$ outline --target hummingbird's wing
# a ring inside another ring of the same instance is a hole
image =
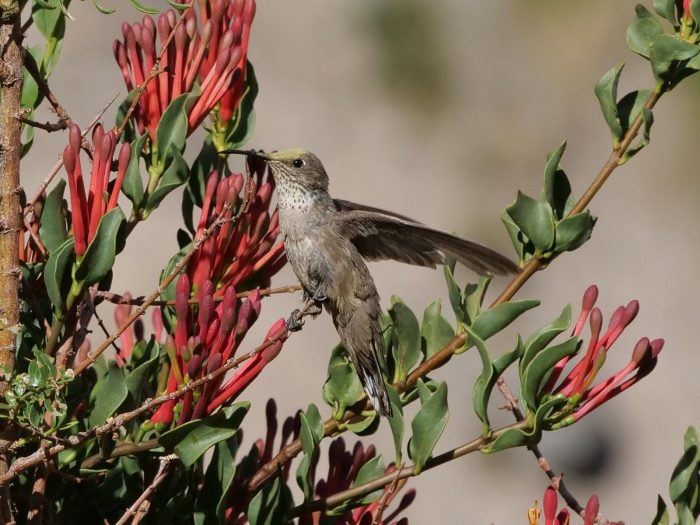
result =
[[[334,202],[338,211],[338,224],[342,234],[350,239],[363,257],[369,260],[384,260],[389,259],[415,265],[435,268],[436,265],[444,263],[444,256],[448,255],[480,274],[495,273],[499,274],[516,273],[519,268],[510,259],[482,245],[429,227],[407,217],[376,208],[336,199]]]

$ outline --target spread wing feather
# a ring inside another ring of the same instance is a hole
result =
[[[341,231],[344,235],[350,238],[362,256],[369,260],[382,260],[389,259],[420,266],[433,267],[444,262],[444,256],[448,255],[480,274],[495,273],[499,274],[514,273],[518,271],[517,265],[504,256],[484,246],[429,227],[407,217],[379,209],[342,200],[335,200]]]

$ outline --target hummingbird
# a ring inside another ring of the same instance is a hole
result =
[[[374,408],[381,416],[392,416],[392,410],[384,378],[385,364],[385,348],[380,325],[381,311],[380,300],[376,286],[365,261],[390,260],[431,268],[444,263],[447,255],[480,274],[504,274],[518,272],[518,266],[506,257],[482,245],[427,226],[408,217],[373,207],[333,198],[329,193],[329,178],[320,160],[312,153],[300,149],[269,153],[253,150],[225,150],[220,152],[246,155],[264,160],[273,176],[278,196],[279,223],[288,260],[302,287],[308,314],[317,315],[324,307],[331,316],[342,343]],[[300,329],[299,310],[295,310],[286,323],[291,331]]]

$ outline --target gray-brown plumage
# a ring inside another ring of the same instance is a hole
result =
[[[385,352],[380,326],[381,307],[375,284],[363,259],[372,260],[391,259],[406,263],[435,268],[448,255],[481,274],[517,272],[517,266],[507,258],[486,247],[431,228],[406,217],[375,208],[332,198],[328,192],[328,177],[319,159],[310,152],[295,150],[266,154],[261,152],[233,150],[229,152],[249,154],[265,159],[275,180],[278,194],[279,220],[287,257],[305,292],[306,298],[326,307],[332,318],[341,340],[375,409],[382,415],[389,416],[392,412],[383,376]]]

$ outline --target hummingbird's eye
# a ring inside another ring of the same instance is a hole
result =
[[[300,168],[305,165],[303,159],[299,158],[298,158],[292,161],[294,162],[292,163],[295,168]]]

